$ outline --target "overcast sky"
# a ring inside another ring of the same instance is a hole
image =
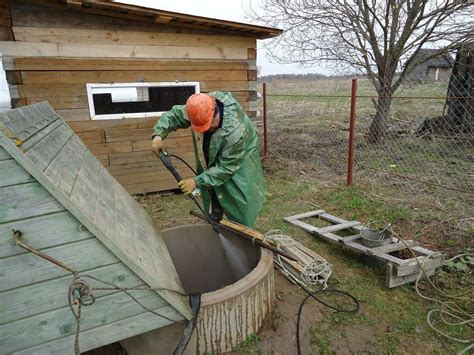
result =
[[[119,2],[176,12],[194,15],[221,19],[239,22],[251,23],[245,17],[245,9],[248,8],[248,0],[120,0]],[[263,41],[258,41],[258,48],[257,65],[261,67],[261,71],[260,75],[265,75],[283,73],[306,73],[311,72],[328,73],[328,70],[324,68],[313,68],[315,69],[301,68],[295,64],[286,64],[284,65],[270,62],[266,55],[265,50],[261,48]],[[252,0],[252,7],[259,6],[260,0]]]

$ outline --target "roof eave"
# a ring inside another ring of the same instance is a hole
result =
[[[249,37],[253,37],[257,39],[266,39],[275,37],[284,32],[281,29],[218,19],[192,15],[127,4],[119,2],[99,2],[87,0],[29,0],[29,2],[52,7],[68,8],[93,14],[111,17],[116,17],[139,21],[180,27],[184,27],[211,32],[216,31],[233,35],[237,35]]]

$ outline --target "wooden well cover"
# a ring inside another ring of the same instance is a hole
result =
[[[62,118],[58,116],[46,101],[37,104],[20,108],[0,114],[0,145],[76,218],[119,259],[146,283],[153,288],[163,288],[182,292],[182,287],[175,268],[163,239],[150,217],[109,173],[86,147],[75,133],[69,127]],[[186,318],[192,317],[186,297],[170,291],[157,291],[163,298]]]

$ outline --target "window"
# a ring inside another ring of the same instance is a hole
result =
[[[199,82],[163,82],[161,83],[127,83],[105,84],[87,84],[87,90],[90,114],[92,119],[110,119],[133,118],[156,116],[171,109],[174,105],[185,104],[188,97],[195,93],[199,92]]]

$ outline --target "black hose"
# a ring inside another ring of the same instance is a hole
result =
[[[187,346],[195,328],[201,305],[201,294],[190,294],[189,297],[190,304],[193,314],[193,318],[189,320],[186,326],[182,336],[176,348],[173,353],[173,355],[182,355],[186,349]]]
[[[329,289],[312,292],[304,287],[302,287],[308,294],[301,303],[299,307],[297,318],[296,332],[297,352],[298,355],[301,355],[300,334],[300,324],[302,312],[303,307],[309,298],[313,298],[320,303],[329,308],[340,312],[349,313],[356,313],[360,308],[360,304],[358,300],[354,296],[347,292],[335,289]],[[346,309],[334,306],[316,297],[317,293],[336,293],[341,294],[347,296],[353,300],[355,305],[355,308]]]
[[[170,154],[170,157],[172,157],[176,158],[185,164],[197,177],[198,174],[197,173],[191,165],[182,158],[174,154]]]

